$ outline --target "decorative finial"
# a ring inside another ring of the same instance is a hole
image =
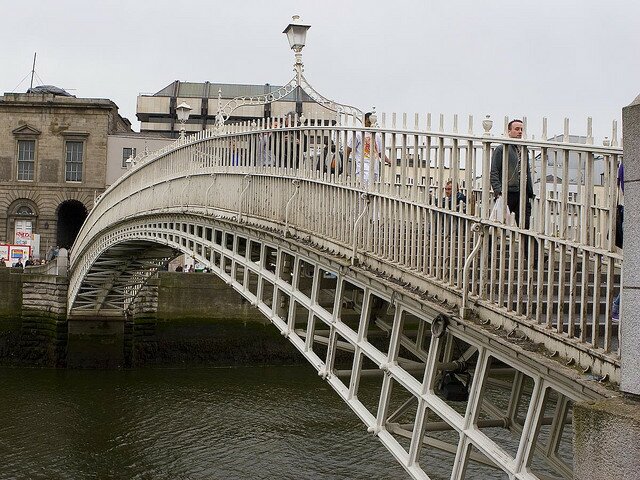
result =
[[[372,128],[373,127],[378,127],[377,120],[377,116],[376,107],[374,106],[372,106],[371,114],[369,118],[369,120]]]
[[[490,115],[486,115],[485,119],[482,121],[482,125],[484,130],[484,136],[491,136],[491,135],[490,131],[493,125],[493,121],[491,119]]]

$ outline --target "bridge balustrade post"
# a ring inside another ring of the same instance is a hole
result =
[[[574,432],[574,478],[583,480],[636,478],[640,469],[640,237],[640,94],[631,104],[623,109],[624,184],[624,260],[621,286],[620,339],[621,373],[620,390],[627,395],[592,402],[576,403],[573,414]]]

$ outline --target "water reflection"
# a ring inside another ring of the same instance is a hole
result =
[[[0,479],[27,478],[158,478],[255,479],[269,478],[300,479],[407,479],[407,475],[382,445],[368,434],[359,420],[309,367],[253,367],[216,369],[164,369],[121,371],[68,371],[0,368]]]

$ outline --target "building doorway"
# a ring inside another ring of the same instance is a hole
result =
[[[33,224],[31,220],[21,220],[15,219],[15,232],[14,239],[13,243],[18,244],[29,244],[33,239]]]
[[[57,244],[59,247],[69,249],[75,240],[82,225],[88,214],[87,209],[82,203],[76,200],[69,200],[60,204],[58,208],[57,229]]]
[[[12,203],[9,207],[7,213],[7,233],[4,242],[19,245],[28,245],[35,249],[39,248],[35,237],[38,218],[38,212],[36,204],[32,201],[24,198],[20,198]]]

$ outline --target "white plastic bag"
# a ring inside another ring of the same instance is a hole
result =
[[[494,205],[490,214],[489,220],[492,221],[504,224],[506,223],[504,215],[506,212],[506,218],[510,220],[508,223],[510,224],[512,223],[511,218],[511,214],[508,207],[504,205],[504,200],[501,194],[495,201]]]

